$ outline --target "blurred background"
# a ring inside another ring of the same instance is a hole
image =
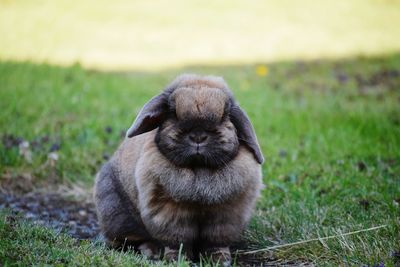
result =
[[[43,62],[60,65],[66,65],[77,62],[88,68],[112,70],[148,70],[196,64],[236,64],[290,60],[345,57],[357,55],[374,55],[397,52],[400,46],[400,31],[399,0],[362,0],[340,1],[322,0],[317,2],[310,0],[295,1],[283,0],[260,1],[256,0],[244,1],[131,1],[127,0],[107,1],[84,0],[79,2],[60,0],[56,1],[46,0],[27,1],[19,0],[1,0],[0,5],[0,57],[4,60]]]
[[[333,235],[339,238],[309,242],[274,250],[236,256],[239,264],[299,266],[396,266],[400,261],[400,0],[284,0],[212,1],[156,0],[152,1],[106,0],[0,0],[0,265],[39,265],[148,266],[153,264],[134,254],[114,252],[82,240],[96,240],[99,232],[91,194],[95,173],[113,154],[141,107],[181,72],[190,72],[223,76],[253,123],[266,161],[263,167],[264,189],[249,227],[237,248],[246,251]],[[363,231],[345,237],[341,234],[359,230]],[[179,266],[191,266],[184,262]]]

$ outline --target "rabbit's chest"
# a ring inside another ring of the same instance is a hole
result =
[[[194,171],[180,171],[172,171],[168,172],[163,175],[158,177],[158,182],[166,194],[176,202],[188,203],[207,204],[207,205],[221,203],[227,200],[235,194],[243,189],[244,180],[239,173],[219,171],[200,170]]]
[[[160,185],[156,185],[148,196],[148,201],[145,209],[143,210],[154,225],[173,224],[177,225],[177,227],[195,223],[200,220],[217,207],[223,207],[223,205],[215,204],[206,204],[205,201],[195,201],[184,199],[177,199],[174,197]]]
[[[169,162],[156,150],[151,153],[144,153],[138,162],[135,172],[136,185],[139,193],[139,198],[142,206],[159,201],[167,205],[165,200],[170,199],[173,203],[177,203],[178,207],[184,207],[183,211],[191,210],[193,205],[214,205],[224,203],[233,199],[239,194],[245,191],[247,187],[254,183],[258,183],[260,171],[259,165],[254,168],[248,168],[249,163],[246,161],[247,151],[239,152],[238,156],[229,164],[217,170],[180,168],[173,165]],[[187,209],[187,203],[191,204]],[[250,163],[255,161],[251,159]]]

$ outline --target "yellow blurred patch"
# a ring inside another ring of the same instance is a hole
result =
[[[260,65],[256,67],[256,73],[258,76],[262,76],[263,77],[268,75],[269,71],[268,67],[264,65]]]

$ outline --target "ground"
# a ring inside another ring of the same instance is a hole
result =
[[[83,224],[94,231],[97,226],[93,222],[90,190],[95,172],[111,155],[142,105],[178,74],[184,71],[224,76],[242,107],[247,111],[255,128],[266,159],[263,169],[265,187],[240,249],[245,251],[332,235],[339,237],[272,250],[252,255],[260,262],[330,265],[393,265],[399,262],[400,244],[399,214],[400,192],[400,54],[393,54],[379,57],[359,57],[342,60],[292,61],[267,64],[212,66],[198,66],[155,72],[105,72],[85,70],[79,64],[68,67],[7,61],[0,63],[0,106],[1,110],[0,125],[2,141],[0,145],[1,175],[0,183],[2,190],[0,204],[5,208],[0,219],[0,262],[11,263],[17,261],[22,265],[33,262],[40,264],[127,264],[131,262],[146,264],[163,264],[147,262],[130,251],[122,252],[106,250],[98,241],[77,241],[69,237],[91,238],[93,233],[85,234],[86,228],[79,230],[80,216],[86,217]],[[42,196],[30,192],[56,190],[59,197],[66,198],[64,207],[50,205],[53,194]],[[345,236],[340,234],[385,225],[381,229]],[[57,211],[63,207],[67,218],[58,218]],[[56,232],[45,229],[42,225],[54,227]],[[23,214],[14,215],[17,209]]]
[[[91,196],[94,174],[116,149],[141,107],[181,72],[219,75],[224,77],[253,123],[266,160],[263,166],[263,179],[265,186],[249,226],[241,242],[233,247],[237,265],[252,265],[395,266],[400,264],[400,29],[400,0],[311,1],[269,0],[236,1],[232,0],[207,1],[162,0],[158,1],[102,0],[80,0],[79,4],[66,0],[0,0],[0,265],[123,265],[166,265],[166,262],[149,262],[130,250],[118,251],[106,249],[99,234]],[[191,264],[181,258],[178,265],[187,266]]]

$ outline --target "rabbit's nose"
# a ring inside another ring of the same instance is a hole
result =
[[[199,144],[204,143],[208,138],[209,137],[205,134],[202,133],[198,134],[191,134],[189,135],[189,139],[193,142]]]

